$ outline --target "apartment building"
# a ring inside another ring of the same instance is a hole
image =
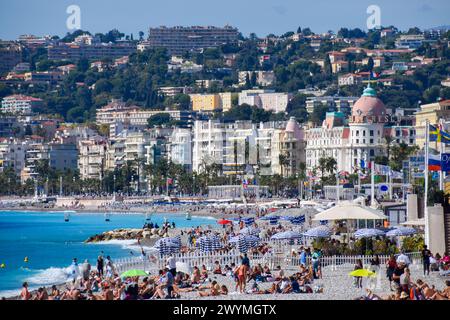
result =
[[[275,81],[276,79],[275,75],[273,71],[239,71],[238,76],[238,80],[239,86],[244,86],[247,84],[247,80],[249,80],[252,78],[253,74],[256,74],[256,84],[263,87],[267,86],[271,86]]]
[[[192,171],[192,133],[190,129],[180,128],[175,128],[172,133],[169,140],[169,160],[176,164],[182,165],[187,171]]]
[[[128,56],[137,51],[136,45],[131,42],[122,42],[118,43],[112,43],[104,44],[106,43],[88,45],[84,44],[68,43],[60,43],[48,46],[48,60],[62,60],[77,61],[84,58],[89,60],[109,58],[114,59],[119,58],[124,56]]]
[[[148,119],[152,116],[161,113],[166,113],[170,115],[172,119],[180,121],[182,126],[191,126],[195,113],[183,110],[156,110],[142,109],[136,106],[128,106],[123,102],[119,100],[114,100],[104,107],[97,110],[96,117],[96,123],[100,125],[103,124],[113,124],[119,121],[134,126],[147,127]]]
[[[102,137],[98,136],[94,136],[89,139],[85,140],[80,140],[78,143],[79,154],[78,163],[78,167],[81,179],[102,179],[106,166],[106,162],[108,151],[108,144],[106,140]]]
[[[304,162],[304,146],[303,131],[292,117],[288,122],[284,121],[254,124],[249,121],[237,121],[233,123],[221,123],[217,121],[195,121],[193,129],[193,139],[192,166],[194,171],[203,171],[206,165],[217,164],[221,165],[223,173],[232,175],[237,174],[263,174],[267,175],[280,174],[292,174],[298,170],[300,162]]]
[[[4,138],[0,140],[0,171],[2,171],[6,168],[13,168],[16,175],[20,175],[21,172],[25,165],[25,155],[27,148],[28,144],[26,142],[13,138]]]
[[[30,96],[20,95],[12,95],[3,98],[2,103],[1,111],[4,113],[15,114],[27,115],[31,114],[33,109],[37,109],[41,107],[43,102],[41,99],[35,98]]]
[[[351,111],[351,109],[354,104],[358,99],[358,97],[329,96],[322,96],[318,97],[308,97],[306,101],[306,108],[307,112],[311,114],[315,108],[322,106],[326,107],[328,112],[338,111],[348,115]]]
[[[163,26],[149,29],[148,46],[151,48],[166,48],[171,55],[181,55],[189,51],[196,51],[208,48],[214,48],[227,43],[237,43],[239,33],[238,29],[227,25],[223,28],[211,26],[197,26],[185,27],[181,26],[169,27]]]
[[[288,104],[291,99],[292,99],[293,95],[289,93],[277,93],[272,90],[259,90],[244,90],[240,92],[238,97],[239,105],[246,104],[260,108],[261,108],[267,111],[280,112],[285,112]]]

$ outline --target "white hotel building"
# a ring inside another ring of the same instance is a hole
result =
[[[193,170],[199,172],[203,170],[205,165],[218,164],[223,166],[224,174],[235,174],[237,164],[241,173],[244,167],[251,168],[254,174],[258,170],[260,174],[267,175],[280,174],[291,175],[296,173],[301,162],[305,161],[303,128],[292,118],[288,121],[253,124],[248,121],[239,121],[227,124],[216,121],[195,121],[193,128],[193,143],[192,160]],[[280,154],[285,155],[286,163],[280,163]]]
[[[317,168],[319,163],[319,159],[323,157],[334,157],[337,161],[337,166],[339,171],[346,171],[352,173],[360,166],[362,160],[367,164],[377,156],[381,156],[386,155],[386,135],[395,137],[397,133],[397,127],[388,127],[388,118],[385,105],[376,95],[376,91],[369,87],[364,90],[363,94],[356,102],[353,106],[351,115],[347,122],[343,113],[338,112],[328,113],[326,118],[323,123],[322,127],[309,129],[305,133],[307,143],[306,148],[306,160],[307,170],[310,172]],[[415,131],[403,126],[402,131],[405,135],[400,142],[405,141],[411,142],[415,135]]]

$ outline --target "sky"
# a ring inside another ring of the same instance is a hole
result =
[[[245,36],[253,32],[262,37],[271,33],[280,35],[288,31],[296,31],[298,27],[310,27],[312,31],[318,33],[330,30],[337,31],[340,27],[368,29],[366,22],[369,16],[366,12],[369,5],[377,5],[380,9],[382,26],[394,25],[404,31],[415,25],[421,29],[450,24],[450,0],[277,0],[72,0],[0,0],[0,39],[12,40],[23,34],[48,35],[64,35],[71,30],[67,29],[66,21],[70,15],[65,12],[69,5],[78,5],[81,13],[81,29],[94,33],[105,32],[115,28],[126,34],[133,34],[136,39],[139,31],[144,31],[147,35],[149,27],[183,25],[206,25],[223,26],[227,24],[237,27]]]

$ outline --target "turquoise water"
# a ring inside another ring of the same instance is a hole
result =
[[[66,278],[65,268],[71,264],[72,259],[76,257],[80,263],[88,258],[90,263],[94,265],[98,255],[103,252],[103,256],[110,255],[114,259],[139,255],[137,246],[132,245],[133,241],[119,241],[96,244],[87,244],[83,243],[89,236],[117,228],[141,228],[145,221],[145,215],[139,214],[110,215],[110,222],[105,221],[104,215],[100,214],[71,213],[69,222],[64,222],[64,212],[34,212],[0,211],[0,264],[5,264],[5,268],[0,268],[0,296],[7,296],[18,292],[23,281],[27,280],[32,288],[39,286],[65,282]],[[185,214],[168,214],[153,214],[151,220],[161,225],[166,217],[170,222],[174,221],[177,227],[186,227],[210,224],[214,225],[214,218],[193,216],[191,221],[186,220]],[[23,261],[28,256],[28,262]]]

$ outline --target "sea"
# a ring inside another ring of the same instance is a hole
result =
[[[118,228],[141,228],[146,221],[146,216],[142,213],[127,213],[119,214],[115,213],[108,216],[110,222],[106,221],[104,214],[96,213],[12,211],[0,211],[0,297],[10,297],[19,293],[23,282],[28,281],[30,289],[67,282],[67,269],[73,258],[77,258],[80,263],[87,259],[94,266],[99,254],[111,256],[112,260],[126,257],[139,256],[140,249],[135,240],[115,240],[98,243],[84,243],[90,236]],[[175,223],[176,227],[193,227],[201,225],[215,225],[215,218],[193,215],[191,220],[187,220],[185,214],[165,213],[154,213],[149,217],[153,223],[163,224],[165,220]],[[64,220],[69,216],[69,222]]]

